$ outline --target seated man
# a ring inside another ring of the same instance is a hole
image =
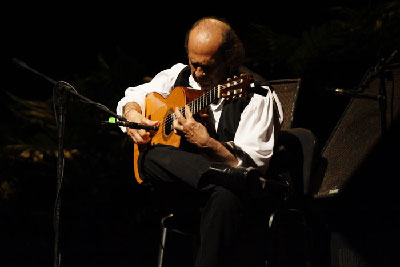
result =
[[[172,201],[173,205],[201,209],[200,232],[200,242],[195,266],[230,266],[243,219],[248,210],[254,209],[266,193],[268,186],[260,175],[266,172],[283,119],[281,104],[275,92],[267,86],[259,86],[257,92],[232,100],[221,98],[207,106],[207,117],[199,119],[187,105],[183,111],[176,108],[174,112],[173,131],[181,137],[180,145],[176,146],[165,144],[155,144],[142,149],[137,162],[139,179],[151,184],[157,190],[165,192],[165,201]],[[118,104],[117,113],[130,121],[152,126],[160,126],[161,130],[163,121],[155,121],[145,117],[146,97],[152,93],[157,93],[167,98],[175,87],[182,86],[207,92],[219,85],[226,83],[227,79],[240,74],[240,66],[243,62],[244,56],[243,45],[229,24],[217,18],[203,18],[196,22],[188,32],[186,38],[186,46],[188,58],[188,65],[179,63],[159,73],[148,83],[126,89],[125,95]],[[154,133],[141,129],[123,129],[140,148],[151,142]]]

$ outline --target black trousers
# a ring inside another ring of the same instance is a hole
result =
[[[256,239],[262,239],[252,243],[257,247],[248,249],[250,243],[243,240],[247,237],[244,230],[255,230],[255,225],[260,224],[261,229],[267,229],[267,209],[244,194],[235,193],[223,187],[210,184],[202,188],[198,187],[200,178],[209,168],[212,162],[199,154],[190,152],[174,147],[162,145],[158,145],[140,154],[139,160],[139,171],[145,182],[149,182],[161,194],[163,203],[172,211],[190,213],[196,210],[201,210],[201,215],[199,229],[200,241],[195,264],[196,267],[239,266],[257,266],[258,261],[263,257],[265,236],[263,231],[255,233]],[[249,254],[248,256],[236,257],[244,254]],[[242,242],[247,242],[244,247]],[[258,256],[250,255],[254,253]]]

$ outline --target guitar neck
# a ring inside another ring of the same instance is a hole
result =
[[[187,104],[189,107],[192,114],[196,114],[209,105],[215,101],[215,100],[220,98],[220,90],[219,86],[217,86],[207,91],[202,95],[194,100]],[[185,114],[185,107],[182,107],[179,111],[183,114]]]
[[[191,114],[196,114],[219,98],[228,98],[226,99],[232,98],[241,97],[246,94],[247,88],[252,85],[253,79],[251,75],[247,74],[243,74],[239,77],[236,77],[232,80],[225,84],[219,85],[205,92],[204,94],[187,104],[190,108]],[[185,115],[185,107],[181,107],[180,112]]]

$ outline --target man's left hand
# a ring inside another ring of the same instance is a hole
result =
[[[174,128],[174,132],[181,135],[185,137],[188,142],[195,144],[200,147],[206,147],[209,142],[210,137],[205,126],[198,122],[194,119],[192,114],[188,105],[185,105],[185,115],[184,117],[177,107],[175,110],[175,114],[176,118],[173,124]]]

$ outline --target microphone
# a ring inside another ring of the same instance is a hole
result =
[[[133,129],[143,129],[151,131],[158,131],[159,127],[155,126],[151,126],[137,123],[133,122],[125,121],[120,121],[115,119],[115,117],[110,117],[108,121],[104,121],[101,123],[106,124],[115,124],[119,126],[122,126],[127,127]]]
[[[347,96],[358,98],[365,98],[379,100],[383,98],[384,98],[384,96],[379,94],[377,95],[368,94],[360,92],[361,91],[351,90],[345,90],[340,88],[337,88],[333,89],[329,89],[327,90],[333,93],[333,94]]]

